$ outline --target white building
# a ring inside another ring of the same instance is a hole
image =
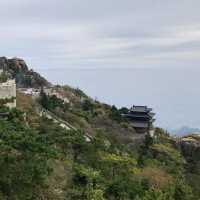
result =
[[[18,90],[26,95],[32,96],[35,97],[39,97],[40,93],[40,90],[39,89],[31,88],[21,88]]]
[[[7,82],[1,83],[0,84],[0,99],[5,99],[12,100],[13,97],[13,101],[6,104],[6,106],[10,107],[8,108],[12,108],[16,107],[16,84],[15,80],[8,80]]]

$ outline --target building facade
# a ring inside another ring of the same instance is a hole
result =
[[[10,102],[7,103],[6,106],[10,107],[8,108],[12,108],[16,107],[16,84],[15,80],[8,80],[7,82],[1,83],[0,84],[0,99],[8,99],[8,102],[10,99]]]

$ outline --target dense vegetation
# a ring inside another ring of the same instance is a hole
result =
[[[125,145],[111,135],[96,132],[90,142],[86,141],[83,131],[67,131],[51,121],[45,118],[37,118],[37,126],[33,127],[25,121],[23,113],[18,110],[11,110],[8,115],[0,120],[0,147],[1,151],[0,162],[1,175],[0,180],[0,199],[5,200],[18,200],[51,199],[82,200],[183,200],[198,199],[193,196],[191,187],[188,185],[185,179],[185,162],[174,142],[169,136],[160,129],[157,129],[155,138],[146,137],[145,143],[140,148],[136,148],[130,145]],[[5,108],[1,111],[5,112]]]
[[[14,97],[10,98],[0,99],[0,106],[3,106],[8,103],[13,103],[15,100],[15,98]]]
[[[80,89],[73,89],[69,87],[65,86],[64,90],[58,86],[57,89],[63,92],[69,99],[69,103],[64,102],[63,100],[58,98],[54,95],[50,96],[47,95],[43,92],[41,92],[41,97],[39,103],[45,108],[52,112],[57,116],[70,123],[77,128],[82,129],[87,133],[91,135],[95,134],[97,132],[105,132],[108,134],[113,135],[117,139],[127,141],[132,140],[133,134],[135,134],[135,130],[128,124],[126,120],[121,117],[121,112],[128,109],[126,108],[118,109],[114,106],[106,105],[108,104],[103,104],[96,100],[94,100],[85,95]]]
[[[0,75],[0,83],[6,82],[8,79],[8,77],[6,73],[4,72],[3,71]]]

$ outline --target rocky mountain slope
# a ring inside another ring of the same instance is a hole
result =
[[[187,159],[189,161],[193,161],[200,162],[200,134],[190,134],[192,135],[188,135],[181,138],[181,143],[180,141],[181,145],[182,151],[184,155]]]
[[[186,176],[188,180],[192,186],[195,190],[198,196],[200,197],[200,192],[199,188],[200,182],[200,134],[191,134],[181,138],[180,142],[182,153],[187,162],[186,167],[187,171],[187,175]]]
[[[5,71],[8,77],[11,78],[15,78],[17,83],[17,86],[20,87],[34,87],[49,86],[50,84],[46,79],[41,76],[36,72],[34,72],[31,68],[30,70],[24,60],[19,58],[15,58],[9,59],[5,57],[0,57],[0,69]]]

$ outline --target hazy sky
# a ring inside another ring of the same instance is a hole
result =
[[[132,102],[149,104],[157,108],[160,123],[164,126],[177,126],[186,124],[200,127],[197,111],[200,107],[200,95],[198,74],[200,74],[200,16],[199,12],[200,0],[81,0],[0,0],[0,55],[11,57],[15,56],[24,58],[30,66],[43,73],[53,81],[73,84],[88,91],[93,96],[97,94],[101,99],[120,105],[128,105]],[[95,68],[95,81],[85,75],[86,80],[81,77],[77,81],[76,70],[71,72],[69,77],[67,71],[75,68],[82,69]],[[107,88],[103,83],[106,74],[109,74],[109,80],[116,83]],[[115,92],[123,82],[124,88],[116,101]],[[96,88],[91,90],[92,81],[97,82]],[[187,121],[188,115],[192,114],[191,119]],[[56,69],[60,69],[60,73],[54,73]],[[103,98],[107,94],[110,98]],[[119,73],[124,76],[118,77]],[[144,90],[148,91],[143,95]],[[109,94],[104,91],[109,90]],[[176,110],[178,105],[180,109]],[[130,100],[125,99],[124,96]]]

